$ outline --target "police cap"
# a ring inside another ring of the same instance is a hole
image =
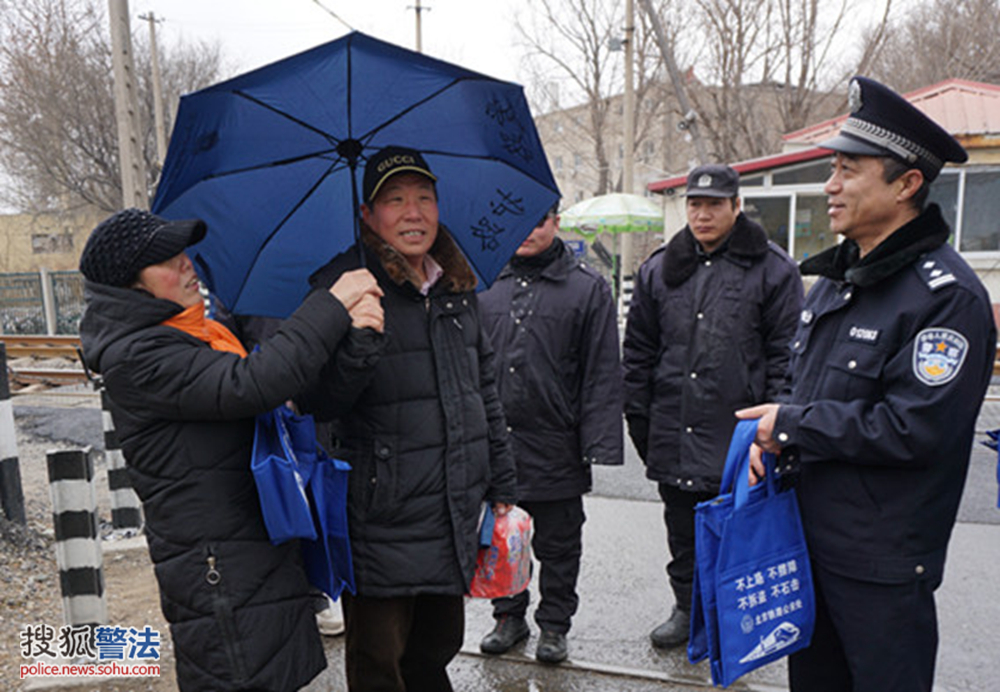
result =
[[[922,172],[927,181],[934,181],[945,162],[964,163],[969,156],[954,137],[901,96],[882,84],[858,75],[851,80],[848,93],[850,114],[837,136],[822,142],[817,146],[852,155],[884,156],[889,155]]]

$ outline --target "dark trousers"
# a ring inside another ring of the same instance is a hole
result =
[[[817,606],[815,630],[810,647],[789,656],[789,679],[791,692],[930,692],[932,688],[938,639],[936,612],[933,593],[938,584],[925,580],[901,584],[880,584],[859,581],[834,574],[816,566],[815,561],[812,567]]]
[[[667,565],[666,570],[678,609],[690,612],[692,599],[693,581],[695,566],[695,547],[694,508],[697,503],[714,498],[717,494],[706,492],[686,492],[666,483],[658,483],[658,491],[664,503],[664,519],[666,527],[668,548],[672,559]]]
[[[460,650],[464,634],[464,601],[462,596],[423,595],[392,598],[377,598],[351,595],[344,591],[343,600],[346,632],[345,659],[348,688],[352,692],[450,692],[452,688],[445,667]]]
[[[532,549],[541,566],[539,580],[540,602],[535,614],[535,622],[544,630],[566,634],[571,626],[571,620],[578,607],[579,600],[576,590],[582,552],[582,528],[586,519],[582,497],[553,501],[525,501],[517,504],[532,516],[533,528]],[[529,603],[528,589],[512,597],[493,599],[494,617],[509,616],[524,617]]]

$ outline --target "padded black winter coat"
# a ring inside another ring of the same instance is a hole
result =
[[[474,286],[475,277],[443,226],[430,252],[445,273],[425,297],[414,286],[415,278],[404,257],[365,227],[366,264],[384,291],[385,330],[379,339],[371,330],[354,330],[324,376],[324,383],[300,400],[304,410],[314,413],[318,420],[332,420],[331,454],[352,463],[348,496],[349,521],[357,594],[369,597],[464,594],[473,576],[478,547],[477,526],[483,501],[515,503],[515,474],[502,410],[496,389],[494,355],[481,328]],[[331,285],[341,274],[359,266],[358,248],[353,247],[319,270],[311,280],[318,289]]]
[[[519,500],[550,501],[579,497],[592,487],[591,464],[618,465],[623,463],[622,387],[616,310],[608,284],[599,274],[579,262],[556,238],[558,248],[553,259],[533,277],[508,264],[489,290],[479,295],[483,320],[498,357],[499,389],[511,435],[517,469]]]
[[[182,311],[179,305],[137,291],[87,283],[87,310],[81,323],[81,338],[88,367],[102,374],[114,406],[113,417],[132,483],[143,503],[146,535],[174,648],[180,690],[296,690],[313,678],[326,664],[297,541],[273,547],[268,539],[250,466],[255,415],[282,404],[312,381],[349,329],[351,319],[341,304],[326,292],[311,296],[261,349],[245,358],[211,349],[208,344],[161,322]]]
[[[740,213],[725,245],[708,257],[700,256],[694,236],[687,226],[647,259],[639,269],[631,299],[623,348],[623,364],[629,431],[646,464],[648,479],[693,492],[718,492],[725,458],[736,421],[734,412],[743,407],[774,400],[785,385],[792,338],[802,305],[803,286],[794,261],[768,238],[763,228]]]

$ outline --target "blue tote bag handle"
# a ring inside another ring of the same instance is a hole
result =
[[[725,464],[720,490],[720,494],[733,492],[735,507],[739,508],[747,503],[751,489],[749,485],[749,466],[750,462],[749,451],[756,437],[758,426],[758,419],[740,420],[734,431]],[[766,495],[773,495],[775,491],[773,480],[775,461],[774,455],[765,452],[762,456],[766,469]],[[759,484],[754,488],[760,488]]]

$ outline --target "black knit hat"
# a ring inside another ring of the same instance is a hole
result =
[[[890,156],[922,171],[926,180],[934,181],[945,162],[964,163],[968,157],[967,152],[955,138],[907,100],[887,87],[873,80],[860,76],[852,79],[848,93],[850,114],[837,136],[822,142],[817,146],[853,155]]]
[[[389,145],[383,148],[370,157],[366,164],[363,180],[363,197],[366,204],[371,205],[380,188],[389,177],[400,173],[411,172],[425,176],[433,182],[437,180],[423,157],[418,151],[405,147]]]
[[[146,211],[130,208],[116,213],[103,221],[92,231],[83,250],[80,261],[80,270],[88,281],[112,286],[123,287],[133,283],[142,269],[169,259],[182,252],[185,248],[202,240],[206,232],[206,224],[198,219],[169,221]]]

